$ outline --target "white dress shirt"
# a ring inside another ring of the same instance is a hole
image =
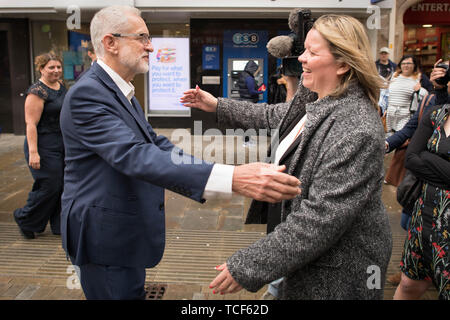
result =
[[[234,166],[221,164],[214,164],[206,185],[203,196],[204,199],[219,198],[231,198],[232,194],[232,179],[234,171]],[[131,104],[131,100],[134,95],[134,86],[130,82],[126,82],[122,77],[99,58],[98,57],[97,62],[111,78]]]
[[[135,91],[135,87],[129,82],[127,82],[116,72],[99,58],[98,57],[97,62],[105,71],[111,78],[131,104],[131,100],[134,95]]]

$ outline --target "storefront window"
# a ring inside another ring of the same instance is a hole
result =
[[[32,37],[32,57],[34,62],[35,57],[43,53],[52,51],[62,59],[63,63],[63,79],[67,88],[74,84],[78,76],[90,66],[90,60],[87,54],[87,48],[90,37],[88,24],[82,24],[80,29],[76,30],[68,30],[65,21],[31,21]],[[35,72],[33,81],[36,81],[40,75]]]

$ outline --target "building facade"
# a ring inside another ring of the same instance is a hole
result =
[[[202,120],[202,131],[216,126],[214,115],[184,109],[175,102],[180,92],[197,84],[217,96],[235,97],[235,77],[249,59],[255,60],[262,67],[257,82],[267,85],[269,77],[276,69],[280,61],[268,53],[265,47],[268,41],[275,36],[290,33],[287,21],[291,9],[300,8],[310,9],[314,18],[326,13],[348,14],[357,18],[365,25],[376,57],[378,48],[388,46],[392,51],[391,58],[396,61],[404,51],[403,38],[413,33],[404,34],[403,17],[406,10],[419,2],[410,0],[327,0],[317,1],[295,0],[252,0],[206,1],[194,0],[190,1],[174,0],[159,1],[149,0],[99,0],[95,1],[79,0],[42,0],[38,2],[30,0],[0,0],[0,35],[2,64],[0,81],[0,124],[3,132],[25,133],[23,106],[28,86],[39,77],[33,66],[33,59],[41,53],[52,50],[63,58],[64,80],[70,88],[77,76],[91,64],[85,52],[89,38],[89,22],[97,10],[110,5],[129,5],[140,9],[147,24],[155,46],[149,74],[136,76],[133,82],[136,88],[136,95],[154,127],[177,128],[193,128],[195,120]],[[260,101],[267,101],[267,92],[260,94]],[[401,33],[398,27],[399,23],[402,28]]]

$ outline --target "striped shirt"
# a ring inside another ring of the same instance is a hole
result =
[[[405,77],[400,74],[398,77],[392,79],[389,86],[389,105],[404,106],[409,108],[410,103],[411,101],[411,97],[414,91],[414,86],[421,80],[419,79],[409,78]]]
[[[400,74],[398,77],[392,78],[389,87],[389,92],[388,105],[386,117],[386,127],[389,135],[394,131],[400,130],[409,121],[411,114],[409,109],[415,85],[420,81],[420,78],[415,79],[406,77]]]

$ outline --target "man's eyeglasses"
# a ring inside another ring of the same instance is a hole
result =
[[[115,33],[110,34],[115,37],[135,37],[142,42],[142,44],[146,45],[152,42],[152,39],[148,34],[144,33],[139,34],[133,33],[125,34]]]

